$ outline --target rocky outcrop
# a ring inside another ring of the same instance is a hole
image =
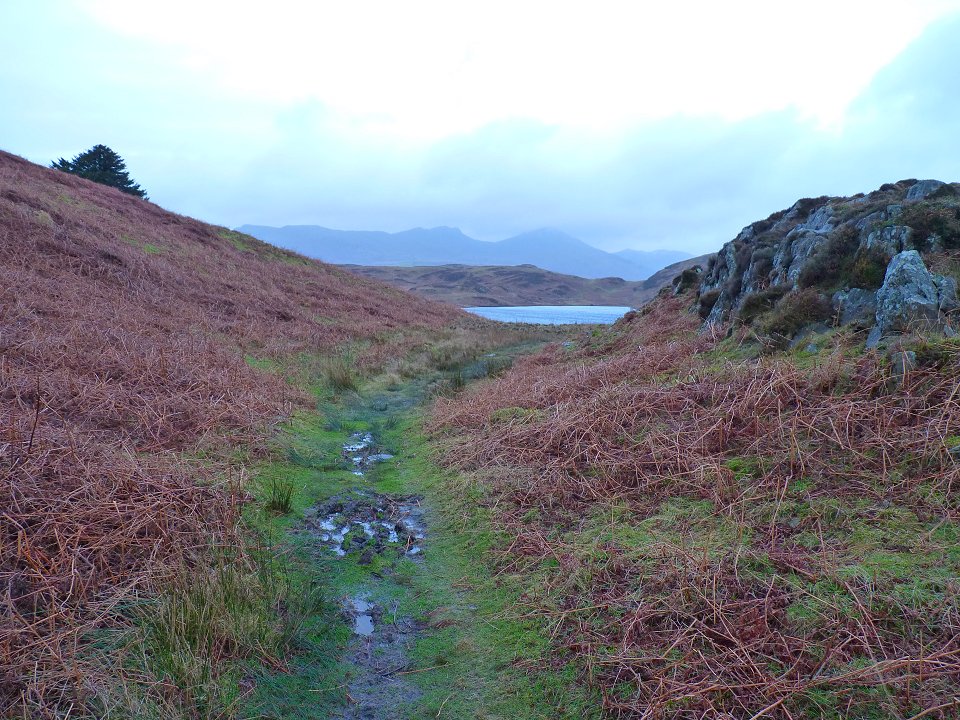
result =
[[[955,280],[930,273],[921,255],[960,247],[960,187],[935,180],[906,180],[886,185],[869,194],[843,198],[802,199],[787,209],[746,227],[712,259],[702,277],[699,295],[700,312],[706,323],[717,324],[737,318],[745,303],[753,310],[758,302],[748,303],[751,296],[784,296],[784,303],[794,291],[813,288],[832,302],[837,322],[873,329],[872,341],[922,325],[950,330],[949,314],[957,308]]]
[[[917,182],[907,191],[905,200],[910,201],[914,201],[924,199],[944,186],[944,182],[937,180],[929,179]]]
[[[876,295],[876,321],[867,341],[868,346],[875,346],[883,337],[912,330],[936,328],[941,330],[946,327],[943,314],[957,308],[957,285],[955,280],[930,273],[917,250],[908,250],[895,255],[888,265],[883,285]]]

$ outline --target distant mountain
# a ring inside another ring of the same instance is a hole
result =
[[[265,241],[330,263],[372,266],[429,266],[454,264],[488,266],[512,266],[530,264],[554,272],[588,278],[616,277],[634,281],[643,280],[669,263],[690,256],[672,251],[635,252],[634,258],[620,253],[608,253],[554,229],[540,229],[495,242],[478,241],[451,227],[418,228],[396,233],[373,231],[344,231],[309,225],[277,227],[244,225],[239,230]]]
[[[634,282],[612,277],[593,279],[551,272],[528,264],[516,266],[479,266],[453,265],[405,267],[401,266],[367,266],[343,265],[346,270],[379,280],[430,299],[439,300],[462,306],[567,305],[623,305],[637,308],[650,300],[684,270],[697,264],[706,265],[707,255],[683,260],[659,271],[645,281]]]

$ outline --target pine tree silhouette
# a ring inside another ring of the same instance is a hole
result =
[[[98,144],[69,161],[61,158],[49,166],[117,189],[140,198],[148,199],[147,192],[131,179],[126,169],[125,163],[119,155],[107,146]]]

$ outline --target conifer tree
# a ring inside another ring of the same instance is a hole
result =
[[[61,157],[58,161],[51,163],[51,167],[106,185],[117,188],[123,192],[148,200],[147,192],[131,179],[126,169],[125,163],[119,155],[107,146],[99,144],[68,161]]]

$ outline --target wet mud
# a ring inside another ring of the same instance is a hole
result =
[[[334,554],[338,562],[371,565],[377,558],[381,566],[404,560],[419,563],[424,551],[427,529],[420,497],[387,495],[375,492],[360,481],[374,464],[391,461],[393,455],[379,451],[373,434],[365,432],[352,435],[342,448],[342,457],[352,462],[353,472],[361,484],[319,504],[306,513],[303,531],[309,534],[318,552]],[[351,665],[347,690],[347,705],[332,717],[342,720],[395,720],[407,716],[405,710],[416,704],[421,692],[410,676],[416,671],[410,665],[410,651],[424,628],[411,617],[399,615],[396,600],[385,605],[375,599],[387,594],[379,591],[381,583],[387,582],[380,573],[371,573],[369,580],[354,594],[341,599],[341,614],[354,633],[344,659]]]

